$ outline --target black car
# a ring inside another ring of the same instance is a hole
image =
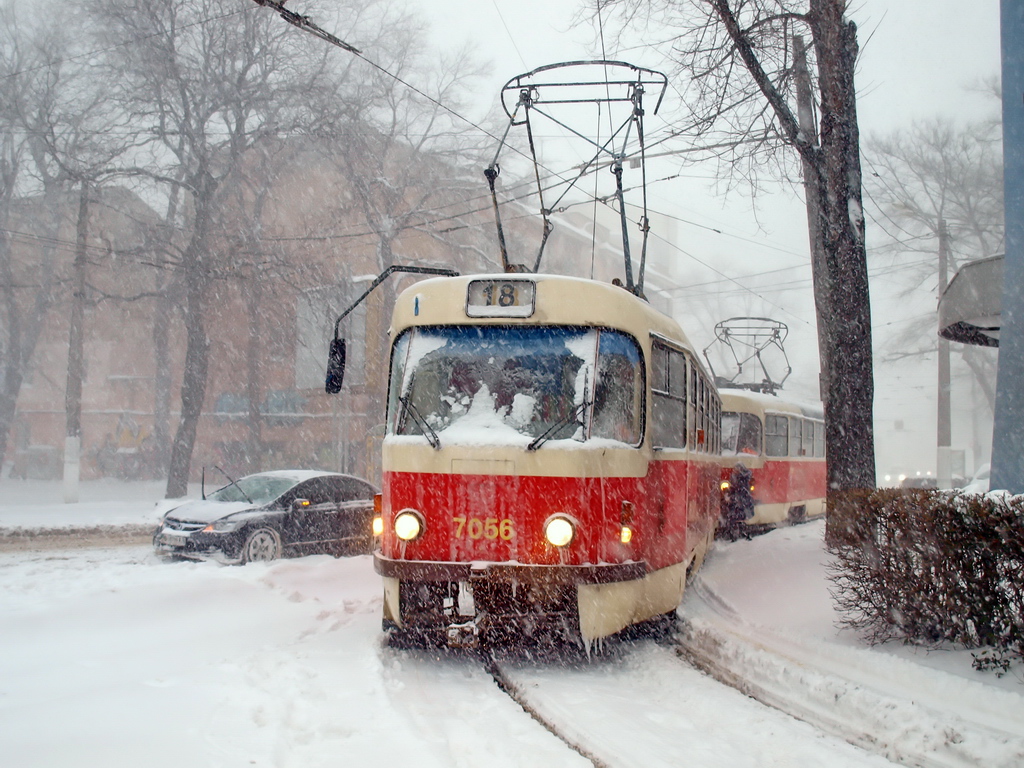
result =
[[[201,500],[185,502],[165,514],[153,538],[154,547],[159,554],[194,559],[211,559],[226,563],[242,563],[322,552],[338,555],[368,553],[372,546],[373,497],[379,490],[363,479],[344,474],[297,470],[281,470],[250,475],[232,482]]]

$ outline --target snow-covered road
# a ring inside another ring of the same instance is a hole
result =
[[[320,556],[240,567],[164,562],[143,546],[0,553],[0,753],[6,766],[307,766],[348,765],[486,766],[587,765],[627,766],[882,766],[891,758],[910,765],[1024,765],[1024,684],[1013,675],[1001,679],[971,670],[969,651],[932,653],[896,645],[867,649],[854,635],[836,629],[823,573],[820,524],[809,524],[744,542],[717,545],[680,611],[687,655],[702,649],[701,663],[727,671],[741,688],[777,706],[767,707],[691,667],[670,642],[614,643],[605,657],[564,663],[501,659],[497,666],[535,719],[495,684],[482,660],[471,654],[400,650],[381,646],[381,586],[368,557],[340,559]],[[102,523],[99,513],[85,523]]]
[[[134,547],[0,555],[0,753],[17,766],[201,765],[222,766],[416,765],[459,766],[586,765],[587,761],[548,732],[499,689],[476,656],[390,649],[379,642],[380,588],[368,557],[337,560],[323,556],[236,568],[160,561],[145,548]],[[609,766],[694,764],[703,766],[880,765],[885,763],[733,691],[682,664],[671,650],[646,640],[595,662],[564,666],[550,662],[510,664],[506,671],[534,707]]]

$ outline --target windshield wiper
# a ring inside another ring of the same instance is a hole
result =
[[[228,479],[230,485],[232,485],[237,488],[244,498],[251,504],[256,504],[245,492],[232,477],[225,472],[221,467],[214,465],[215,470],[216,469]]]
[[[399,415],[399,422],[401,423],[405,414],[411,415],[414,421],[428,441],[434,449],[440,449],[440,440],[438,435],[434,429],[429,425],[419,412],[412,402],[410,396],[400,396],[399,400],[403,407]]]
[[[571,423],[576,422],[581,426],[585,426],[582,420],[583,412],[594,402],[591,400],[584,400],[573,408],[567,415],[553,424],[544,432],[532,440],[527,446],[527,450],[532,451],[537,449],[545,442],[550,439],[552,434],[563,427]]]

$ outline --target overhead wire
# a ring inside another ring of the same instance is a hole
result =
[[[528,66],[518,46],[498,5],[497,0],[491,0],[493,6],[511,43],[525,70]]]

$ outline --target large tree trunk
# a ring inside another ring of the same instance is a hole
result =
[[[823,269],[814,271],[816,312],[822,340],[823,396],[826,427],[828,495],[875,486],[875,465],[873,435],[873,373],[869,293],[861,193],[861,174],[854,77],[857,50],[856,25],[844,19],[847,0],[810,0],[807,20],[811,28],[817,60],[821,115],[818,147],[800,126],[798,116],[792,112],[777,86],[766,73],[751,40],[740,25],[728,0],[711,0],[747,68],[776,115],[786,140],[800,152],[804,165],[809,204],[818,211],[809,213],[813,239],[815,227],[824,253]]]
[[[53,246],[43,246],[39,273],[41,282],[36,291],[31,311],[26,313],[18,302],[13,263],[8,241],[4,238],[0,243],[0,285],[7,325],[3,351],[2,380],[0,384],[0,468],[7,450],[10,433],[15,421],[17,403],[26,372],[41,333],[45,317],[53,302],[56,278]],[[50,215],[50,230],[52,239],[56,243],[61,214],[55,188],[44,191],[43,206]]]
[[[213,194],[216,184],[210,176],[203,176],[195,186],[195,221],[192,238],[183,256],[181,268],[185,287],[185,323],[187,343],[181,392],[181,414],[171,450],[166,495],[168,499],[185,496],[190,475],[192,456],[206,391],[210,345],[206,332],[206,295],[210,280],[207,249]]]
[[[158,269],[156,273],[155,291],[157,295],[155,302],[152,333],[154,362],[154,415],[153,434],[159,466],[166,470],[170,444],[170,409],[171,387],[170,331],[172,311],[171,298],[167,296],[163,272]]]
[[[247,378],[246,382],[248,439],[246,448],[245,463],[247,473],[262,471],[263,453],[262,419],[261,404],[263,397],[263,379],[261,367],[262,339],[261,317],[262,293],[262,283],[257,271],[253,270],[251,280],[248,285],[243,283],[242,289],[248,317],[249,334],[247,352]]]
[[[73,267],[73,288],[70,321],[65,400],[66,432],[65,436],[63,486],[65,503],[77,503],[81,465],[82,407],[82,393],[84,374],[84,348],[85,302],[87,259],[86,249],[88,233],[89,205],[89,184],[83,181],[81,185],[77,226],[76,252]]]
[[[828,316],[823,318],[830,350],[829,388],[825,399],[828,493],[875,487],[875,462],[873,436],[873,373],[870,306],[861,192],[861,172],[854,81],[857,48],[855,24],[843,20],[844,0],[811,0],[811,12],[822,102],[820,139],[821,149],[822,216],[828,278]]]
[[[168,280],[164,270],[167,265],[167,258],[159,257],[161,263],[155,271],[154,285],[155,299],[152,334],[154,362],[154,413],[153,434],[158,465],[164,471],[168,471],[171,441],[170,432],[170,408],[172,381],[170,339],[174,302],[170,292],[173,288],[173,281]],[[170,191],[165,219],[166,228],[164,236],[169,245],[173,240],[181,188],[175,183]],[[183,170],[179,169],[176,175],[179,181],[184,177]],[[183,145],[184,137],[180,137],[179,152]]]
[[[0,469],[1,471],[10,432],[13,423],[18,395],[22,384],[23,372],[20,364],[21,336],[21,315],[17,308],[13,273],[9,248],[9,242],[4,230],[0,230],[0,291],[2,291],[5,314],[6,333],[0,348],[3,364],[0,374]]]
[[[186,495],[198,425],[205,396],[208,369],[209,343],[205,328],[205,281],[193,277],[187,278],[185,327],[187,340],[184,371],[181,392],[181,410],[179,422],[172,446],[166,493],[166,498],[176,498]]]

